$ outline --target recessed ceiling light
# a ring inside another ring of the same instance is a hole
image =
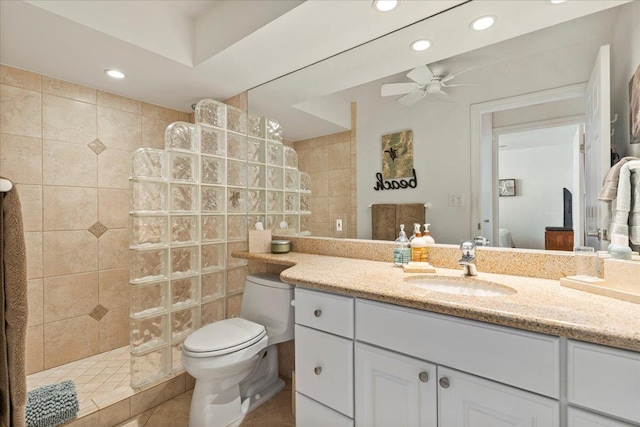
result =
[[[478,18],[471,22],[470,27],[474,30],[480,31],[485,30],[493,26],[498,18],[492,15],[483,16]]]
[[[560,4],[565,2],[568,0],[550,0],[548,1],[552,4]]]
[[[125,74],[122,72],[118,70],[112,69],[107,69],[103,71],[109,76],[116,79],[121,79],[125,78]]]
[[[417,51],[423,51],[429,49],[433,43],[429,40],[425,39],[421,39],[413,42],[412,42],[410,46],[412,50]]]
[[[390,11],[394,9],[398,6],[399,0],[374,0],[372,4],[375,9],[382,12],[386,12]]]

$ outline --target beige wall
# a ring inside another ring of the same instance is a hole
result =
[[[357,238],[357,206],[356,143],[357,139],[356,130],[356,105],[352,103],[352,131],[348,131],[304,140],[296,141],[293,145],[298,155],[299,170],[308,173],[311,177],[312,192],[311,207],[312,235],[327,237],[342,237]],[[337,218],[343,219],[343,232],[335,232],[335,223]]]
[[[31,373],[129,344],[129,222],[128,218],[130,161],[133,151],[141,147],[164,148],[164,129],[171,122],[190,119],[187,114],[6,66],[0,66],[0,175],[15,181],[22,204],[27,248],[29,305],[27,356],[27,371]]]

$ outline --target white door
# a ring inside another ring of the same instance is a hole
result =
[[[438,367],[438,410],[440,427],[527,427],[536,426],[555,427],[559,426],[559,405],[557,401],[528,392],[447,368]]]
[[[437,427],[436,366],[426,362],[356,342],[355,359],[355,414],[356,426],[369,427]]]
[[[603,224],[606,217],[606,204],[597,200],[602,185],[603,179],[610,167],[610,53],[609,44],[601,47],[593,67],[585,93],[585,140],[584,144],[585,165],[584,196],[585,228],[585,244],[599,250],[606,249],[608,242],[606,242],[609,224]]]

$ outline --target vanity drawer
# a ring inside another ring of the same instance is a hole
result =
[[[296,393],[296,427],[325,427],[329,426],[336,427],[353,427],[353,420],[307,397],[300,393]]]
[[[353,341],[296,324],[295,330],[296,388],[299,392],[350,417],[353,417]]]
[[[598,345],[569,340],[567,354],[568,362],[567,371],[568,379],[567,390],[569,403],[589,408],[640,424],[640,353],[604,347]]]
[[[633,427],[632,425],[606,417],[575,408],[569,407],[568,410],[568,427]]]
[[[295,288],[295,319],[297,324],[300,324],[348,338],[354,338],[354,299],[350,297],[341,296],[305,289]]]
[[[356,304],[356,339],[403,353],[418,358],[557,399],[559,395],[560,365],[559,338],[535,333],[411,309],[368,301],[358,300]]]

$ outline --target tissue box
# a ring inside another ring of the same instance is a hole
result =
[[[270,243],[272,239],[272,230],[249,230],[248,241],[249,253],[271,253],[271,248]]]

